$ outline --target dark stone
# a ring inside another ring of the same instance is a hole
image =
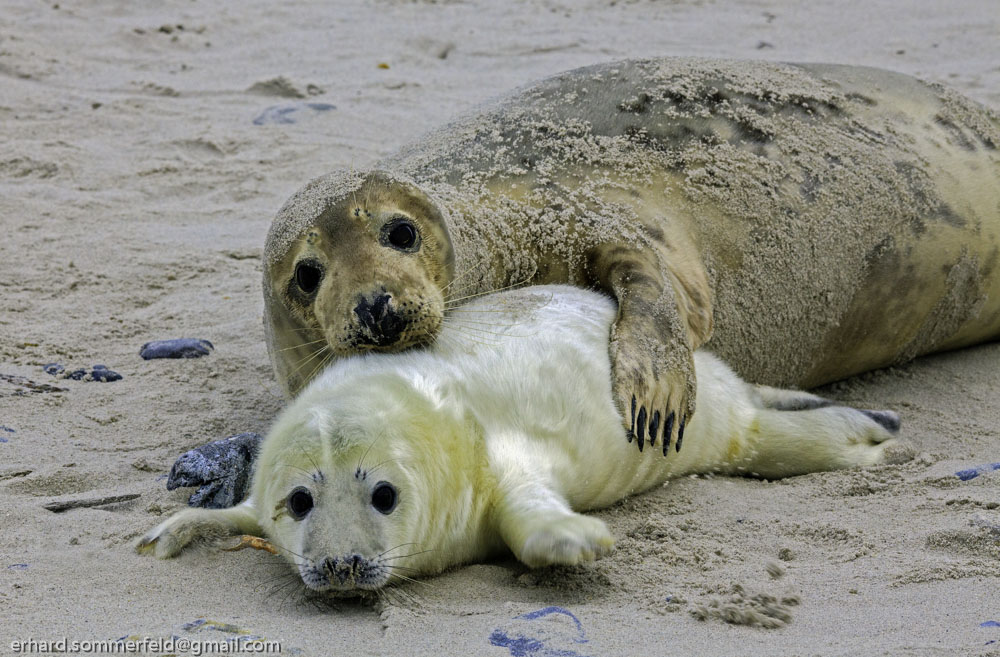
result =
[[[79,381],[84,379],[87,375],[87,370],[84,368],[80,368],[64,375],[63,378],[68,379],[75,380]]]
[[[208,354],[215,348],[208,340],[189,338],[153,341],[145,343],[140,350],[140,356],[146,360],[161,358],[197,358]]]
[[[53,363],[43,366],[43,371],[51,375],[56,376],[62,375],[61,378],[75,380],[79,381],[84,380],[102,382],[111,382],[123,379],[122,375],[109,369],[104,364],[95,364],[89,374],[85,368],[80,368],[66,373],[63,365],[59,363]]]
[[[90,375],[91,380],[101,382],[113,382],[124,379],[122,375],[102,365],[94,365]]]
[[[211,442],[191,450],[179,457],[172,467],[167,482],[167,490],[173,490],[179,487],[199,487],[188,499],[189,506],[208,508],[228,508],[241,502],[248,494],[254,464],[262,438],[259,434],[248,432]]]

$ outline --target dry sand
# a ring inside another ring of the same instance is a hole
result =
[[[530,572],[513,562],[471,566],[406,588],[379,604],[342,603],[331,609],[309,605],[265,553],[194,552],[168,562],[136,556],[133,538],[185,503],[185,493],[165,491],[163,478],[177,454],[206,441],[248,430],[263,432],[281,404],[263,346],[259,258],[270,218],[303,181],[338,167],[365,166],[456,113],[516,85],[568,68],[610,59],[669,54],[834,62],[881,66],[946,83],[992,107],[1000,107],[1000,8],[994,0],[793,3],[776,0],[436,2],[352,1],[299,5],[253,0],[224,3],[171,0],[159,3],[4,0],[0,20],[0,655],[16,640],[99,639],[138,636],[226,640],[238,630],[280,641],[285,652],[309,655],[1000,655],[1000,614],[1000,471],[961,482],[954,472],[1000,458],[1000,343],[940,356],[830,386],[823,392],[856,405],[900,410],[918,458],[906,464],[767,482],[719,478],[684,479],[600,513],[620,539],[615,556],[587,567]],[[144,362],[137,351],[146,340],[184,336],[208,338],[217,350],[202,360]],[[61,380],[41,371],[54,360],[73,368],[105,364],[125,377],[112,383]],[[141,496],[119,505],[52,513],[41,506],[54,500],[122,494]],[[66,390],[36,392],[17,376]],[[553,605],[572,613],[531,614]]]

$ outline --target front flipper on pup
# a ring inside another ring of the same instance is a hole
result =
[[[175,514],[149,531],[136,544],[134,549],[141,554],[151,554],[159,558],[170,558],[176,556],[186,547],[194,543],[211,541],[233,535],[244,534],[255,536],[263,536],[253,505],[248,501],[235,507],[224,509],[187,509]]]

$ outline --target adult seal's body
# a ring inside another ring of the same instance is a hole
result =
[[[603,522],[578,512],[603,507],[676,476],[694,472],[744,473],[771,478],[881,462],[899,426],[899,418],[889,411],[859,411],[801,392],[747,385],[717,359],[702,351],[695,354],[700,406],[683,439],[671,442],[638,428],[638,451],[621,439],[625,432],[612,399],[608,336],[617,311],[614,302],[599,293],[566,286],[543,286],[498,294],[472,302],[469,309],[496,314],[498,328],[488,340],[471,340],[463,331],[447,323],[432,348],[401,354],[373,354],[339,360],[315,379],[279,417],[261,447],[249,499],[238,506],[221,510],[185,509],[159,525],[139,540],[138,549],[172,557],[194,539],[241,533],[268,537],[276,550],[294,564],[307,588],[318,590],[378,589],[394,578],[435,573],[453,565],[486,559],[508,549],[527,565],[573,564],[599,557],[612,548],[613,539]]]
[[[290,394],[299,390],[328,358],[369,350],[397,350],[433,342],[448,314],[489,336],[489,317],[474,317],[454,308],[470,295],[521,283],[566,283],[603,290],[619,302],[610,348],[614,398],[632,435],[651,423],[677,440],[694,406],[693,351],[705,343],[748,379],[774,385],[813,386],[924,354],[990,340],[1000,335],[1000,125],[997,114],[944,88],[883,70],[829,65],[660,59],[603,64],[572,71],[529,86],[462,119],[382,161],[370,172],[341,172],[316,179],[291,198],[274,221],[266,247],[264,287],[268,344],[278,376]]]

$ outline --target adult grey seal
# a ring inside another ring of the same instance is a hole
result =
[[[677,441],[694,409],[693,351],[705,344],[751,381],[773,385],[810,387],[924,354],[988,341],[1000,335],[1000,121],[996,113],[938,85],[884,70],[846,66],[665,58],[601,64],[565,73],[515,91],[382,160],[370,171],[335,172],[310,182],[279,211],[268,236],[264,259],[265,324],[275,372],[289,394],[296,393],[331,358],[364,351],[392,351],[432,343],[448,319],[489,336],[489,315],[471,316],[460,305],[471,296],[517,284],[566,283],[605,291],[619,304],[610,344],[614,397],[631,437],[653,429]]]

